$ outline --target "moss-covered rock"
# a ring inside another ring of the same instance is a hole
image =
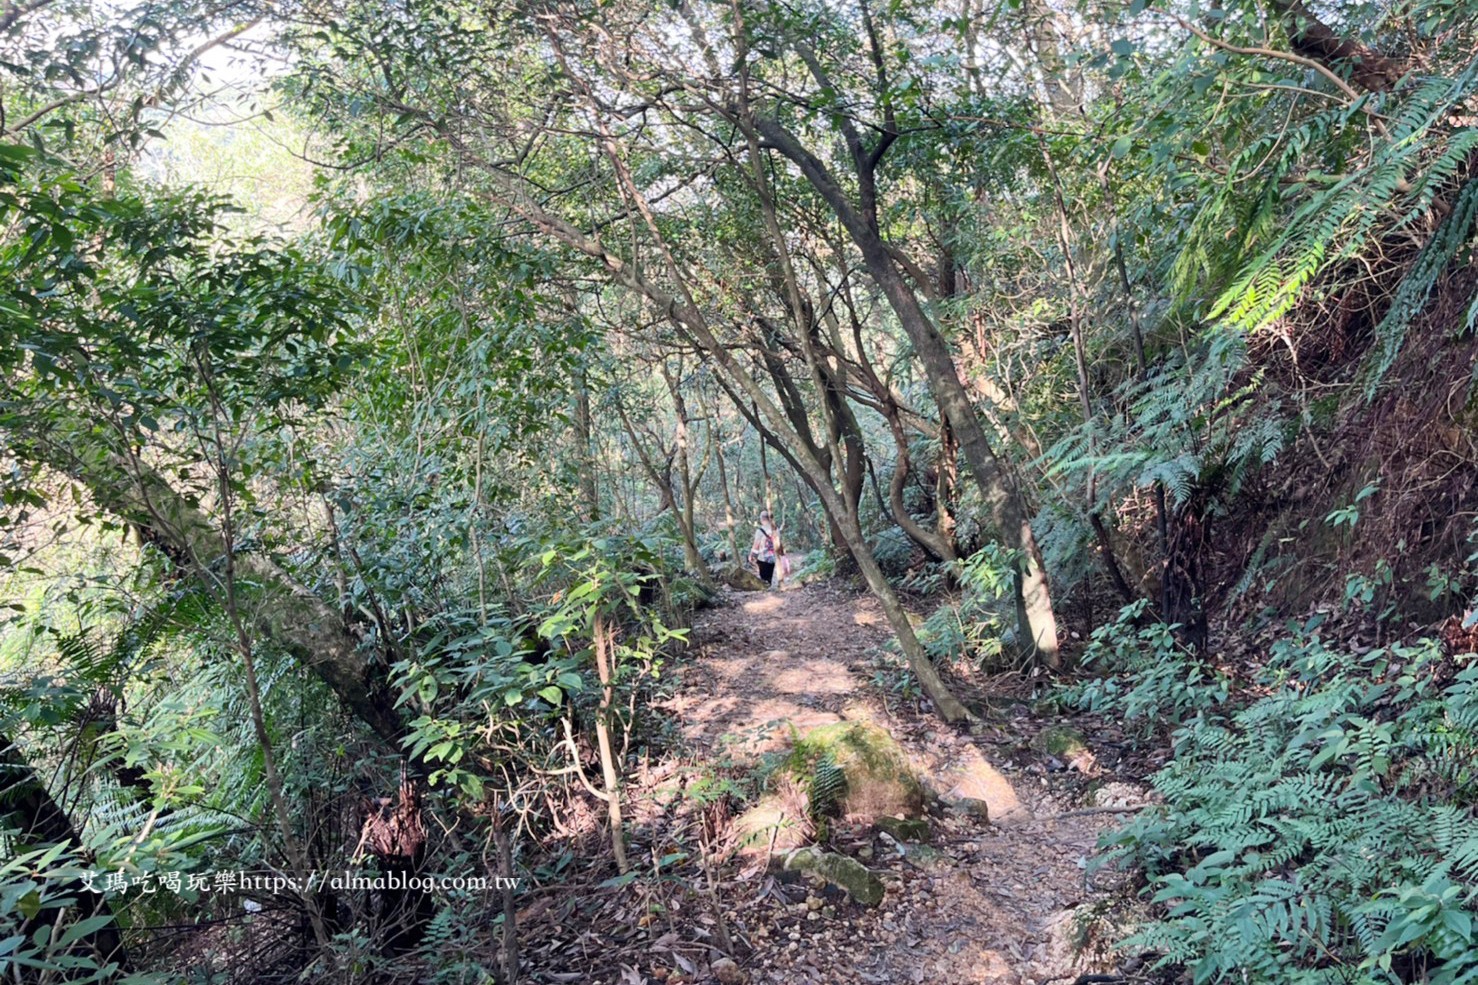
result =
[[[902,818],[887,816],[881,816],[876,819],[877,826],[899,842],[914,842],[925,843],[931,840],[931,832],[928,822],[921,818]]]
[[[899,743],[885,730],[867,722],[846,721],[815,728],[798,738],[784,768],[787,772],[810,787],[813,810],[819,814],[835,813],[856,820],[871,821],[881,816],[916,817],[924,812],[924,790]]]
[[[1068,760],[1088,750],[1084,736],[1073,728],[1060,725],[1054,725],[1044,729],[1033,740],[1033,747],[1040,752],[1064,760]]]
[[[726,570],[721,577],[723,582],[732,588],[742,591],[765,591],[769,586],[750,570],[736,565]]]
[[[911,864],[920,869],[928,869],[948,866],[949,860],[943,853],[929,845],[906,843],[901,846],[904,857]]]
[[[951,802],[952,808],[962,813],[976,817],[984,821],[989,821],[991,817],[988,801],[972,797],[960,797]]]
[[[859,862],[848,857],[814,848],[803,848],[790,853],[786,858],[783,866],[785,870],[814,874],[846,892],[854,899],[867,906],[877,906],[883,899],[884,887],[879,878]]]

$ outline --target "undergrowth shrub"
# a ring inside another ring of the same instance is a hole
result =
[[[1478,886],[1478,821],[1475,817],[1475,730],[1478,726],[1478,663],[1472,654],[1451,658],[1431,639],[1354,654],[1321,640],[1315,622],[1292,627],[1246,690],[1247,700],[1217,698],[1189,703],[1182,682],[1201,670],[1154,628],[1135,630],[1123,620],[1096,633],[1092,654],[1112,672],[1105,679],[1077,688],[1072,698],[1100,712],[1141,719],[1162,715],[1182,721],[1172,734],[1174,758],[1152,781],[1164,800],[1105,838],[1103,863],[1124,862],[1142,870],[1157,916],[1120,944],[1157,953],[1162,966],[1183,965],[1196,983],[1230,980],[1279,983],[1478,982],[1478,944],[1472,918]]]
[[[889,578],[900,579],[907,574],[916,554],[915,544],[897,526],[891,526],[879,531],[871,539],[871,547],[878,565]]]
[[[836,557],[823,550],[817,550],[803,557],[791,577],[792,581],[800,583],[816,580],[823,580],[834,576],[837,569]]]
[[[1119,716],[1131,734],[1145,736],[1168,724],[1176,724],[1189,716],[1224,703],[1229,692],[1227,677],[1204,663],[1176,640],[1172,625],[1153,622],[1140,626],[1149,602],[1143,599],[1122,609],[1116,621],[1096,628],[1081,659],[1083,666],[1101,675],[1066,689],[1065,702],[1086,711]]]
[[[624,694],[653,687],[667,656],[681,643],[683,631],[669,625],[684,615],[675,605],[691,606],[704,593],[700,586],[680,576],[681,552],[664,529],[613,533],[594,529],[563,534],[540,530],[503,545],[513,557],[526,559],[524,576],[531,589],[517,614],[469,607],[445,611],[427,623],[414,651],[393,666],[401,704],[413,713],[407,749],[432,768],[430,783],[458,787],[474,800],[483,797],[483,780],[467,759],[489,754],[487,738],[495,724],[521,736],[518,753],[539,764],[543,757],[563,755],[558,732],[549,724],[565,713],[568,702],[588,720],[599,698],[588,623],[590,613],[604,607],[617,631],[613,649],[615,685]],[[652,715],[651,727],[659,730],[663,722]],[[620,719],[623,729],[635,723]]]
[[[960,589],[959,600],[939,606],[918,629],[919,638],[929,656],[936,662],[958,659],[974,659],[987,669],[998,669],[1014,638],[1014,613],[1009,611],[1009,601],[1015,569],[1012,553],[991,543],[975,553],[958,566],[957,573]]]

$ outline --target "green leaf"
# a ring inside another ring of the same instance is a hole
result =
[[[610,878],[598,884],[597,888],[617,888],[627,886],[634,882],[639,876],[639,872],[634,870],[621,875]]]
[[[69,926],[59,937],[56,944],[58,951],[70,944],[94,933],[113,923],[115,918],[110,914],[105,914],[82,919]]]
[[[16,908],[25,919],[30,920],[35,918],[41,909],[41,897],[38,891],[32,890],[21,897],[16,904]]]

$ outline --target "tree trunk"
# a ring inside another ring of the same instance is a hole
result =
[[[904,499],[904,488],[911,466],[906,436],[895,414],[889,417],[890,430],[893,434],[896,451],[896,461],[889,488],[889,505],[895,521],[910,539],[920,546],[935,560],[952,563],[958,560],[953,543],[936,531],[932,531],[914,519],[908,511]],[[944,508],[940,503],[941,516]]]
[[[879,237],[868,236],[863,252],[870,272],[883,290],[920,357],[941,415],[948,421],[1006,546],[1020,555],[1016,589],[1017,620],[1026,652],[1034,652],[1048,667],[1060,667],[1056,621],[1044,568],[1024,502],[1014,481],[997,457],[967,395],[946,344],[890,260]]]
[[[898,270],[865,201],[860,212],[823,163],[800,144],[797,138],[775,120],[757,115],[753,122],[768,142],[798,166],[838,218],[861,253],[868,273],[884,294],[919,357],[935,401],[952,428],[1004,543],[1019,556],[1015,596],[1018,626],[1023,647],[1052,668],[1060,666],[1056,621],[1043,565],[1023,499],[1012,477],[997,457],[970,402],[947,345]],[[859,166],[865,193],[872,176]]]
[[[504,921],[502,929],[502,985],[516,985],[519,971],[519,955],[516,914],[518,909],[514,892],[514,875],[511,842],[499,805],[495,803],[492,820],[494,841],[499,875],[502,882],[500,900]]]
[[[940,450],[936,467],[935,500],[938,536],[958,555],[957,528],[954,510],[958,473],[958,447],[948,422],[943,421],[940,428]]]
[[[950,723],[970,717],[970,713],[949,690],[919,641],[906,610],[876,561],[854,514],[842,517],[839,525],[851,548],[851,553],[872,593],[879,601],[898,640],[900,648],[911,671],[942,717]]]
[[[795,451],[788,449],[775,432],[768,428],[760,417],[758,409],[752,402],[747,406],[741,396],[721,378],[717,380],[738,411],[755,430],[760,440],[759,451],[765,483],[765,508],[770,509],[772,494],[765,448],[771,447],[778,451],[790,466],[795,475],[820,498],[821,494],[814,478],[802,465],[799,455],[808,454],[812,444],[802,440]],[[851,554],[851,549],[833,517],[823,506],[822,513],[826,523],[828,539],[836,556],[838,575],[848,576],[852,573],[855,562]],[[825,464],[818,461],[818,465],[825,469]]]
[[[619,873],[625,874],[629,868],[625,848],[620,789],[620,777],[611,740],[610,721],[614,706],[613,657],[612,650],[614,635],[603,616],[596,615],[593,644],[598,675],[602,690],[596,722],[597,736],[611,836],[612,849]]]
[[[713,577],[702,557],[697,544],[695,521],[695,501],[698,483],[694,479],[690,456],[690,429],[686,402],[682,395],[679,381],[672,376],[664,359],[662,373],[672,398],[676,417],[677,439],[676,449],[679,474],[683,495],[679,516],[680,527],[683,533],[685,558],[688,566],[704,585],[713,585]],[[700,471],[706,470],[706,464]]]
[[[683,503],[679,504],[674,494],[671,474],[673,458],[677,458],[684,474],[683,483],[685,491],[691,486],[686,476],[687,472],[685,449],[686,425],[680,423],[678,445],[670,454],[659,448],[659,454],[666,456],[665,464],[660,468],[644,446],[619,397],[616,402],[619,417],[643,468],[658,493],[662,511],[671,510],[680,533],[686,566],[705,583],[712,583],[712,577],[702,559],[696,542],[690,496],[685,493]]]
[[[1369,92],[1383,92],[1394,86],[1406,72],[1407,64],[1386,56],[1358,40],[1341,36],[1321,20],[1300,0],[1270,0],[1270,6],[1283,19],[1295,53],[1314,60],[1337,72],[1346,72],[1351,82]]]
[[[735,402],[744,414],[763,412],[775,429],[771,433],[786,456],[817,494],[828,517],[870,589],[883,608],[911,670],[942,717],[951,722],[969,717],[970,713],[949,690],[922,647],[905,610],[876,561],[859,524],[856,510],[847,510],[845,497],[834,488],[830,472],[807,450],[798,435],[791,431],[792,444],[788,447],[777,438],[785,432],[787,421],[782,411],[762,393],[757,382],[743,373],[728,350],[714,337],[697,309],[687,308],[674,314],[674,322],[692,336],[751,398],[752,411],[745,409],[735,393]],[[628,283],[648,292],[654,289],[630,273]],[[764,433],[757,415],[752,422]],[[720,381],[727,391],[729,383]]]
[[[586,370],[582,367],[576,380],[575,409],[575,433],[577,441],[577,467],[581,496],[584,507],[584,519],[588,522],[595,522],[600,516],[594,457],[592,453],[592,418]]]
[[[85,854],[85,849],[70,820],[7,735],[0,734],[0,813],[16,831],[14,853],[63,844],[78,854]],[[79,918],[108,917],[108,921],[91,933],[83,935],[80,940],[93,950],[101,964],[113,962],[126,969],[128,962],[109,904],[101,892],[90,889],[79,880],[61,888],[63,895],[75,897]],[[44,907],[36,915],[22,922],[20,930],[26,941],[44,924],[56,918],[53,908]]]
[[[739,555],[737,548],[735,511],[727,471],[722,430],[718,424],[715,407],[713,420],[709,428],[710,440],[714,441],[714,448],[725,511],[725,528],[730,564],[737,563]]]
[[[508,175],[492,169],[488,176],[503,194],[502,203],[524,217],[544,234],[603,263],[613,284],[619,285],[649,300],[698,346],[743,394],[737,394],[715,373],[740,407],[747,396],[756,420],[762,415],[778,436],[792,430],[784,412],[739,364],[732,350],[716,337],[669,254],[663,257],[680,294],[675,297],[658,288],[636,267],[608,250],[602,242],[535,203]],[[789,443],[776,442],[817,492],[829,516],[837,520],[843,536],[874,593],[879,599],[912,670],[944,719],[953,722],[970,716],[962,704],[952,695],[922,649],[905,612],[876,563],[854,515],[848,516],[826,470],[804,447],[799,435],[791,431]],[[654,236],[661,236],[654,216],[617,154],[609,154],[623,184]],[[1054,628],[1051,652],[1056,653]]]
[[[1084,427],[1088,430],[1088,445],[1090,454],[1097,455],[1095,420],[1088,373],[1084,322],[1088,308],[1087,289],[1079,277],[1074,259],[1075,243],[1065,197],[1056,166],[1046,142],[1038,137],[1039,148],[1051,180],[1057,214],[1057,234],[1064,261],[1069,293],[1069,326]],[[1085,492],[1085,507],[1090,526],[1099,545],[1101,559],[1113,585],[1126,605],[1136,600],[1123,576],[1113,549],[1113,545],[1097,503],[1097,475],[1090,464]]]

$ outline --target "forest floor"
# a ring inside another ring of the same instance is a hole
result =
[[[531,980],[643,985],[648,982],[851,983],[1071,983],[1081,975],[1119,969],[1107,946],[1123,933],[1118,874],[1085,870],[1101,833],[1145,801],[1142,763],[1120,762],[1121,735],[1099,722],[1076,722],[1088,746],[1063,760],[1044,752],[1039,733],[1064,723],[1032,716],[1022,675],[953,680],[953,687],[973,706],[991,708],[981,721],[949,727],[915,697],[901,697],[886,683],[897,676],[897,659],[883,649],[891,632],[873,599],[828,581],[782,592],[744,593],[726,589],[715,606],[697,613],[679,685],[665,706],[680,755],[649,764],[628,782],[634,853],[646,852],[649,875],[669,845],[706,831],[710,845],[723,844],[725,815],[695,794],[720,779],[751,780],[806,730],[841,721],[869,721],[893,734],[935,800],[928,845],[902,844],[869,824],[838,821],[827,832],[825,848],[858,859],[883,880],[883,903],[871,909],[816,881],[794,880],[751,858],[732,856],[689,878],[714,890],[632,894],[606,887],[519,920]],[[726,931],[734,964],[713,964]]]

